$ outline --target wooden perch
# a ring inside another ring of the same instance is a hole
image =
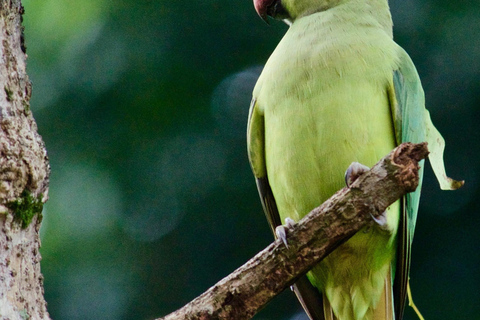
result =
[[[362,175],[348,188],[343,188],[288,230],[288,248],[278,239],[242,266],[182,308],[166,316],[162,320],[191,319],[248,319],[252,317],[275,296],[287,288],[336,248],[372,221],[372,216],[377,217],[390,205],[404,195],[415,190],[418,184],[418,162],[427,157],[428,151],[426,143],[418,144],[404,143],[378,162],[371,170]]]

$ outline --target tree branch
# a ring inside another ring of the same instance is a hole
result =
[[[418,144],[404,143],[378,162],[371,170],[362,175],[348,188],[344,188],[338,192],[288,230],[288,248],[278,239],[242,266],[182,308],[166,316],[162,320],[187,319],[249,319],[275,296],[287,288],[336,248],[373,220],[371,216],[377,217],[386,210],[388,206],[407,193],[415,190],[418,184],[418,163],[428,155],[427,143]]]

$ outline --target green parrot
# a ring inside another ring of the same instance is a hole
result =
[[[297,221],[350,182],[352,172],[366,170],[355,165],[343,174],[353,161],[370,167],[401,142],[427,142],[430,152],[429,159],[442,189],[457,189],[464,183],[446,177],[443,160],[444,140],[432,123],[424,102],[424,93],[416,70],[408,54],[393,41],[391,16],[387,0],[254,0],[255,9],[265,21],[267,16],[284,20],[290,27],[267,62],[256,84],[250,108],[247,138],[249,158],[266,216],[273,231],[287,218]],[[402,319],[406,300],[410,261],[410,252],[420,195],[421,178],[417,192],[409,194],[389,207],[383,216],[348,240],[317,265],[294,285],[294,291],[311,319],[344,320],[379,320]]]

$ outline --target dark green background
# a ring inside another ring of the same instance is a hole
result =
[[[262,211],[246,156],[245,129],[251,90],[261,68],[287,28],[279,21],[267,26],[257,16],[250,0],[155,1],[143,0],[24,0],[28,69],[33,85],[32,110],[48,149],[52,169],[51,186],[42,229],[42,267],[45,277],[45,292],[49,310],[53,319],[153,319],[179,308],[235,269],[273,240]],[[395,26],[395,38],[410,54],[417,66],[426,92],[427,104],[434,122],[447,141],[446,168],[452,177],[468,181],[464,188],[455,192],[440,191],[431,171],[427,169],[413,252],[412,287],[415,301],[427,319],[480,319],[479,232],[479,177],[480,29],[480,1],[396,0],[391,2]],[[274,300],[256,319],[301,319],[300,308],[292,293],[286,292]],[[409,310],[407,319],[415,319]]]

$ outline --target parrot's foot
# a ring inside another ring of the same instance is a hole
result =
[[[285,225],[281,225],[276,227],[275,231],[277,238],[281,239],[282,241],[288,249],[287,236],[287,228],[290,228],[294,226],[295,225],[295,221],[290,218],[287,217],[285,220]]]
[[[345,173],[345,182],[348,188],[349,187],[353,184],[353,182],[359,178],[362,174],[370,170],[370,168],[364,165],[357,162],[352,162],[348,168]]]
[[[370,168],[364,165],[357,162],[352,162],[348,168],[345,173],[345,183],[349,188],[361,175],[370,170]],[[370,214],[373,220],[376,224],[378,226],[383,230],[388,231],[390,230],[387,224],[387,210],[375,218],[372,214]],[[370,232],[370,227],[368,227],[363,231],[366,233]]]
[[[371,214],[370,214],[375,223],[383,230],[387,230],[386,231],[390,230],[387,224],[387,211],[385,211],[377,217],[375,217]]]

